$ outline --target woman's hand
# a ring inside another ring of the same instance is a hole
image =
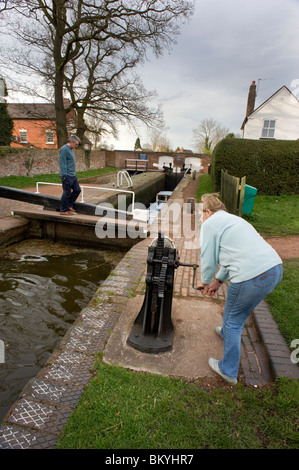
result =
[[[197,286],[197,290],[200,290],[203,295],[207,294],[210,296],[215,296],[217,291],[222,284],[223,282],[216,279],[215,279],[213,283],[209,285],[209,284],[200,283],[198,287]]]
[[[208,293],[209,285],[210,284],[205,284],[201,282],[197,288],[197,290],[200,290],[203,295],[207,294]]]
[[[215,279],[213,283],[210,285],[209,286],[208,291],[208,295],[213,296],[215,296],[217,291],[219,288],[223,283],[223,282],[216,279]]]

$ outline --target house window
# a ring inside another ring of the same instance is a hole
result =
[[[47,131],[46,132],[46,144],[54,144],[54,131],[49,130]]]
[[[27,138],[27,130],[23,129],[19,131],[20,133],[20,143],[28,143]]]
[[[275,126],[275,120],[264,120],[264,123],[262,131],[262,138],[274,138]]]

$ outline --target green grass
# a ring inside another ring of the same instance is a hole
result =
[[[200,202],[200,199],[202,195],[206,193],[210,193],[214,192],[214,189],[212,184],[210,175],[206,174],[201,174],[199,177],[199,185],[198,183],[196,194],[197,202]]]
[[[98,361],[96,368],[96,374],[89,384],[76,409],[67,423],[57,445],[61,449],[252,449],[275,448],[286,449],[299,448],[298,422],[299,382],[291,380],[279,380],[267,390],[248,388],[239,383],[235,388],[227,387],[208,390],[178,379],[126,370],[116,366],[108,366]]]
[[[294,339],[299,339],[299,293],[298,289],[299,269],[299,259],[289,259],[283,261],[284,272],[282,281],[266,299],[270,307],[271,312],[278,325],[281,332],[289,346]]]
[[[246,220],[252,224],[256,229],[260,233],[264,236],[278,236],[299,235],[299,195],[295,195],[289,196],[285,195],[277,196],[262,196],[257,195],[254,202],[252,214],[243,216]]]
[[[38,181],[56,183],[62,183],[58,173],[56,174],[44,174],[36,175],[32,177],[24,176],[13,176],[15,175],[0,178],[0,186],[4,186],[16,188],[20,189],[34,187]],[[117,168],[111,167],[107,167],[101,169],[84,171],[82,172],[77,172],[78,179],[101,175],[115,171],[117,171]]]

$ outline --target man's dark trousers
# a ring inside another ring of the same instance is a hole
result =
[[[73,208],[74,203],[79,195],[81,191],[77,177],[78,176],[68,176],[62,179],[62,181],[63,195],[62,193],[60,211],[62,212],[66,212],[71,208]]]

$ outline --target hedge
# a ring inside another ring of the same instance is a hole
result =
[[[299,141],[273,140],[260,140],[238,139],[224,139],[218,143],[213,152],[211,172],[216,191],[219,191],[221,182],[221,169],[227,170],[229,174],[238,177],[246,176],[246,184],[250,185],[258,189],[258,194],[276,195],[285,194],[299,194]]]

